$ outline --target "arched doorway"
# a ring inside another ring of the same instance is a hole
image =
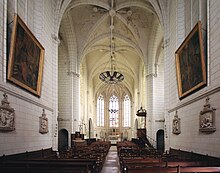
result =
[[[157,150],[164,151],[165,146],[164,145],[164,130],[158,130],[157,133]]]
[[[68,149],[68,131],[65,129],[61,129],[58,134],[58,149],[59,151],[63,151],[67,149]]]

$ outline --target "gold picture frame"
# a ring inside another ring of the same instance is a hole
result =
[[[192,30],[180,46],[175,53],[176,65],[176,69],[178,88],[179,98],[181,99],[194,92],[202,87],[206,86],[206,67],[204,53],[203,43],[202,39],[201,22],[199,21]]]
[[[14,24],[12,33],[10,49],[8,65],[7,74],[7,80],[15,84],[37,96],[40,97],[42,81],[42,77],[44,57],[44,52],[45,52],[43,47],[28,28],[21,18],[16,14],[14,18]]]

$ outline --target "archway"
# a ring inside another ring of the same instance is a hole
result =
[[[58,149],[59,151],[63,151],[67,149],[68,149],[68,131],[65,129],[61,129],[58,133]]]
[[[164,151],[165,146],[164,145],[164,130],[158,130],[157,133],[157,150]]]
[[[117,45],[117,49],[113,51],[117,59],[117,69],[121,69],[126,76],[123,86],[131,93],[135,93],[132,89],[136,90],[136,86],[140,86],[140,93],[145,90],[148,85],[145,81],[144,73],[136,73],[138,72],[136,67],[140,67],[140,71],[145,68],[145,62],[149,67],[149,74],[157,77],[158,81],[161,81],[160,76],[156,74],[157,70],[151,71],[150,69],[156,69],[158,62],[158,58],[163,56],[161,54],[163,40],[163,36],[161,24],[163,20],[156,7],[158,3],[148,2],[144,5],[137,0],[132,3],[132,8],[128,2],[122,3],[116,1],[111,5],[108,1],[101,3],[96,3],[88,1],[84,3],[79,2],[73,3],[69,0],[64,0],[56,5],[59,13],[57,24],[57,35],[60,39],[59,50],[58,54],[59,66],[58,70],[60,77],[57,84],[64,85],[68,87],[59,87],[58,98],[63,101],[58,101],[58,103],[66,103],[58,106],[61,118],[73,120],[72,125],[68,130],[73,131],[78,128],[77,120],[83,119],[87,121],[90,116],[94,121],[94,129],[91,121],[89,132],[89,138],[95,137],[100,132],[102,127],[96,129],[96,117],[94,113],[91,117],[91,112],[95,112],[95,100],[96,93],[100,92],[103,87],[106,90],[105,84],[100,83],[99,76],[105,67],[108,67],[109,57],[107,52],[109,52],[109,40],[113,41],[112,36],[108,32],[114,33],[114,47]],[[138,23],[143,22],[144,26],[138,27],[148,27],[148,21],[153,21],[149,28],[142,32],[138,32],[139,28],[130,24],[131,20],[131,16],[125,18],[119,16],[121,12],[127,11],[127,7],[133,16],[143,16],[140,20],[131,22]],[[137,95],[131,95],[134,103],[145,101],[145,96]],[[141,45],[141,43],[147,43],[154,41],[155,49]],[[128,134],[137,137],[137,127],[133,132],[131,127]],[[109,19],[113,19],[112,12],[117,13],[119,17],[114,17],[114,22],[108,23]],[[87,22],[87,15],[94,16],[93,22]],[[86,9],[85,17],[80,19],[78,15]],[[70,107],[73,115],[65,111],[66,107]],[[73,20],[65,15],[66,11],[74,18]],[[77,20],[83,25],[83,29],[79,29]],[[150,54],[145,57],[145,49],[149,49]],[[110,28],[114,28],[114,23],[116,24],[114,32],[109,31],[109,24]],[[63,77],[64,69],[67,74],[69,77]],[[149,85],[153,82],[154,78],[150,78]],[[133,104],[131,113],[137,105]],[[108,125],[105,124],[107,131],[108,136]],[[70,96],[68,91],[73,91]],[[69,81],[70,76],[73,82]],[[92,3],[95,7],[91,8]],[[103,28],[100,30],[100,25]],[[112,5],[114,7],[108,8]],[[154,20],[158,18],[160,20]],[[140,8],[140,10],[135,9]],[[82,32],[85,34],[80,34]],[[80,47],[77,52],[78,47]],[[94,55],[99,54],[99,56]]]

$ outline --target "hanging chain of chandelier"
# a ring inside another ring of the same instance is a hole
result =
[[[115,48],[115,41],[113,35],[114,24],[113,23],[113,18],[116,14],[116,12],[113,8],[113,4],[112,2],[112,7],[109,12],[110,18],[111,16],[110,31],[110,70],[105,71],[103,72],[99,75],[99,79],[108,84],[116,84],[124,80],[124,75],[116,70],[115,65],[116,67],[115,55],[115,51],[112,49]]]

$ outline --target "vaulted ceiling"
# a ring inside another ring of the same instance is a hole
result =
[[[140,77],[140,69],[154,65],[163,42],[163,34],[161,25],[159,21],[158,16],[150,2],[146,0],[73,0],[69,3],[62,19],[59,33],[61,41],[65,46],[70,61],[81,63],[86,68],[87,78],[90,85],[102,87],[102,83],[99,78],[99,74],[104,71],[109,70],[110,66],[111,36],[111,32],[112,30],[114,55],[115,58],[116,70],[124,74],[125,79],[122,84],[132,92],[134,88],[134,84],[137,83]]]

